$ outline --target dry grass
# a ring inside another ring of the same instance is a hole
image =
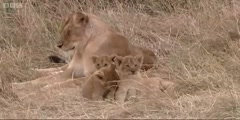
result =
[[[1,4],[5,3],[10,1],[5,0],[0,2],[0,74],[1,78],[0,85],[0,118],[240,118],[240,105],[239,101],[240,93],[240,61],[239,40],[231,40],[229,36],[229,32],[235,32],[239,31],[240,6],[240,1],[236,0],[138,0],[131,1],[127,0],[85,0],[71,0],[67,1],[63,0],[50,1],[46,0],[34,0],[22,1],[22,8],[8,9],[4,9]],[[20,82],[30,80],[40,76],[30,68],[44,68],[58,66],[49,62],[47,58],[48,55],[59,54],[55,46],[59,36],[58,32],[60,28],[62,19],[68,14],[75,10],[82,10],[94,13],[103,19],[117,30],[124,34],[132,43],[150,48],[158,55],[160,67],[158,71],[153,71],[155,76],[159,76],[176,82],[177,97],[171,97],[162,94],[134,103],[128,103],[123,106],[106,102],[89,101],[81,97],[78,88],[71,88],[61,89],[54,91],[44,92],[39,95],[34,93],[27,97],[16,97],[15,93],[19,92],[11,89],[11,82]],[[162,71],[167,71],[167,75]]]

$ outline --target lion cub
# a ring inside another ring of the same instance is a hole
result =
[[[143,63],[143,57],[140,55],[136,55],[138,56],[129,56],[123,57],[117,56],[114,60],[115,63],[117,67],[117,71],[120,77],[120,82],[118,90],[116,94],[116,100],[121,103],[125,102],[125,100],[127,97],[127,95],[131,97],[137,97],[137,91],[139,91],[144,94],[143,95],[151,93],[152,91],[159,90],[159,84],[160,84],[158,80],[152,80],[154,79],[149,80],[147,79],[143,79],[140,73],[140,69]]]
[[[95,66],[98,71],[100,68],[101,68],[110,66],[113,62],[113,59],[117,56],[113,55],[111,56],[93,56],[92,59]]]
[[[84,83],[82,90],[82,95],[87,98],[96,100],[104,98],[106,98],[109,93],[109,92],[114,91],[118,88],[118,80],[120,80],[120,79],[116,71],[115,70],[116,66],[110,61],[112,57],[110,56],[102,56],[100,57],[93,57],[94,63],[98,68],[98,70],[92,74],[88,80]]]
[[[139,55],[135,56],[126,56],[124,57],[118,56],[114,58],[114,61],[117,67],[117,71],[120,77],[120,81],[118,90],[116,93],[116,100],[119,102],[124,102],[127,96],[128,93],[130,97],[136,97],[137,92],[135,82],[137,81],[141,81],[142,78],[140,72],[141,67],[143,63],[143,56]],[[129,94],[128,92],[129,90]]]

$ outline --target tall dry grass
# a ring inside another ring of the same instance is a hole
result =
[[[0,118],[240,118],[240,112],[239,94],[240,90],[240,61],[239,38],[232,40],[228,33],[239,33],[240,1],[236,0],[113,0],[57,0],[53,1],[49,0],[28,0],[20,1],[2,0],[0,4],[0,72],[1,79],[0,83]],[[134,103],[130,103],[123,106],[109,103],[110,102],[96,102],[83,99],[80,94],[78,88],[63,89],[40,95],[32,94],[32,97],[16,97],[15,93],[18,92],[11,89],[11,82],[20,82],[34,79],[40,76],[31,70],[31,68],[44,68],[58,66],[49,62],[47,56],[60,53],[55,46],[59,36],[59,31],[63,18],[73,11],[82,11],[91,12],[97,15],[123,34],[129,39],[131,43],[147,47],[154,51],[160,60],[158,62],[161,67],[157,70],[150,72],[157,76],[172,80],[177,83],[176,90],[176,97],[161,95],[157,96]],[[3,8],[1,5],[8,2],[22,2],[22,8]]]

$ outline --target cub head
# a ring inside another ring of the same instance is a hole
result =
[[[63,51],[67,51],[74,50],[77,46],[85,43],[87,38],[86,34],[86,30],[88,26],[89,21],[89,17],[85,14],[80,12],[74,12],[68,16],[64,22],[64,23],[60,32],[60,41],[58,43],[57,47],[61,48]]]
[[[108,67],[113,63],[113,59],[117,56],[113,55],[111,56],[94,56],[93,55],[92,60],[94,64],[98,71],[100,68],[106,67]]]
[[[128,75],[132,75],[135,74],[140,71],[140,69],[143,63],[143,57],[142,55],[139,55],[135,56],[126,56],[124,57],[118,56],[115,58],[114,59],[115,65],[116,63],[117,69],[120,71],[118,72],[124,73]]]
[[[119,77],[115,70],[116,66],[113,64],[108,65],[110,66],[104,67],[95,72],[93,75],[96,79],[97,80],[103,85],[105,86],[109,83],[106,83],[114,80],[119,80]]]

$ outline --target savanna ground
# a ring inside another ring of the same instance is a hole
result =
[[[240,103],[239,96],[240,88],[240,62],[239,39],[238,33],[239,29],[240,7],[240,0],[128,0],[57,0],[53,1],[49,0],[28,0],[24,1],[10,0],[1,0],[0,7],[0,75],[1,79],[0,86],[0,118],[240,118]],[[133,103],[129,103],[124,105],[114,104],[104,101],[90,101],[82,98],[78,88],[69,88],[59,89],[54,91],[28,95],[22,94],[20,98],[18,92],[11,88],[11,82],[21,82],[34,79],[41,76],[32,70],[32,68],[44,68],[60,66],[60,64],[54,64],[49,62],[47,56],[52,55],[62,55],[55,46],[59,38],[59,32],[62,20],[70,13],[77,10],[91,12],[97,15],[127,37],[131,43],[149,48],[154,51],[158,58],[158,68],[149,71],[146,75],[156,76],[173,81],[177,84],[175,97],[161,94],[150,99],[146,99]],[[22,2],[21,8],[4,8],[2,4],[11,2]]]

